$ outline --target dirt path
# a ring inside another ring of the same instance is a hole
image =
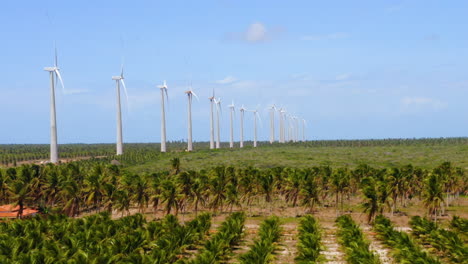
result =
[[[366,239],[370,242],[370,247],[369,245],[370,250],[375,252],[378,256],[382,264],[390,264],[395,263],[393,260],[389,249],[383,245],[383,243],[377,239],[376,234],[376,233],[372,231],[372,227],[368,225],[364,225],[366,226],[361,226],[361,228]]]
[[[296,246],[297,242],[297,233],[298,223],[290,223],[282,225],[283,230],[282,235],[278,247],[276,251],[276,259],[275,263],[294,263],[294,257],[296,256],[297,250]]]
[[[325,258],[325,263],[336,264],[346,264],[345,257],[344,253],[341,250],[337,240],[336,233],[336,227],[332,225],[322,225],[323,229],[322,240],[324,246],[324,250],[320,252]]]

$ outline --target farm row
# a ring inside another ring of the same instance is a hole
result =
[[[203,213],[182,224],[174,215],[168,215],[159,220],[147,221],[143,215],[137,214],[112,221],[109,213],[101,213],[81,218],[70,218],[62,215],[50,215],[17,221],[0,222],[0,263],[176,263],[185,264],[218,263],[285,263],[281,257],[286,234],[283,219],[273,216],[264,219],[255,227],[250,239],[246,234],[246,213],[236,212],[230,214],[219,223],[213,223],[211,214]],[[329,234],[325,233],[319,221],[311,215],[306,215],[298,219],[298,226],[293,231],[294,249],[288,262],[303,263],[339,262],[356,263],[464,263],[468,257],[468,220],[454,217],[446,229],[425,218],[413,217],[411,222],[412,232],[399,231],[384,215],[378,215],[370,233],[364,233],[362,228],[348,215],[339,216],[332,231],[337,238],[339,245],[338,249],[343,255],[342,259],[331,258],[326,252],[331,250],[325,246],[324,241]],[[371,248],[371,243],[381,244],[390,257],[386,259]]]
[[[261,209],[270,211],[274,208],[297,208],[310,213],[325,208],[334,207],[338,213],[350,210],[360,210],[367,214],[368,222],[372,222],[377,214],[388,212],[392,215],[414,204],[424,207],[435,220],[446,214],[459,195],[465,195],[468,189],[467,176],[462,168],[457,168],[446,162],[430,170],[408,166],[379,169],[365,165],[361,165],[354,169],[342,168],[332,168],[328,166],[302,168],[279,167],[264,169],[249,167],[228,167],[220,166],[205,170],[196,171],[192,170],[181,171],[179,159],[173,159],[171,170],[151,173],[136,174],[123,171],[121,167],[94,161],[69,163],[61,165],[25,165],[0,171],[0,204],[10,204],[18,207],[18,215],[20,219],[25,208],[38,208],[43,212],[54,212],[63,213],[69,216],[78,216],[85,212],[105,210],[123,215],[130,213],[130,208],[136,206],[141,213],[151,211],[157,214],[161,208],[166,214],[174,214],[191,212],[196,214],[199,210],[210,210],[214,212],[229,212],[234,209],[251,211],[254,206]]]

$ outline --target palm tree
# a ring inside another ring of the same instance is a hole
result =
[[[194,179],[193,182],[192,189],[193,197],[192,202],[194,206],[195,215],[199,214],[198,213],[199,205],[205,206],[206,201],[208,193],[209,193],[207,185],[208,185],[206,176],[200,176],[200,175]]]
[[[118,188],[119,188],[116,176],[110,176],[110,178],[108,182],[104,182],[102,188],[103,186],[103,205],[106,210],[110,213],[112,214],[114,203],[115,203],[116,195]]]
[[[340,168],[338,169],[332,173],[332,184],[333,190],[335,193],[335,206],[338,214],[339,209],[338,206],[341,199],[341,210],[343,210],[343,201],[344,201],[343,197],[345,193],[349,190],[350,182],[350,175],[348,169],[344,168]]]
[[[9,192],[9,188],[8,184],[10,179],[9,179],[8,175],[1,170],[0,171],[0,204],[8,203],[11,195]]]
[[[172,173],[174,175],[178,174],[180,171],[180,159],[176,157],[170,160],[171,163]]]
[[[443,185],[441,181],[440,176],[434,173],[431,173],[426,181],[424,196],[424,204],[427,209],[429,214],[433,217],[435,222],[437,222],[437,216],[440,212],[440,211],[443,206],[444,199],[443,194]]]
[[[364,207],[364,212],[368,212],[368,217],[367,219],[369,224],[374,221],[376,214],[381,211],[381,206],[379,196],[379,192],[376,181],[373,177],[367,177],[362,180],[362,191],[364,196],[366,200],[363,205]]]
[[[301,184],[303,181],[303,176],[297,169],[287,168],[286,167],[285,171],[287,175],[286,178],[286,185],[284,186],[284,190],[286,202],[292,202],[292,206],[295,207],[297,206],[297,201],[298,201],[301,188]]]
[[[216,167],[213,171],[214,175],[213,174],[210,180],[210,187],[211,187],[210,191],[212,196],[212,200],[210,206],[214,211],[216,213],[219,208],[222,212],[222,207],[226,198],[226,192],[227,178],[225,172],[225,168],[221,166],[220,167]]]
[[[194,183],[194,179],[197,177],[197,173],[194,171],[189,171],[187,172],[183,172],[179,173],[177,178],[179,186],[180,186],[181,190],[182,197],[180,201],[180,207],[183,212],[185,208],[185,207],[188,203],[194,199],[193,188]]]
[[[161,196],[162,202],[166,202],[165,210],[167,215],[171,213],[172,208],[175,208],[175,215],[177,215],[179,210],[179,202],[181,197],[179,188],[177,186],[174,181],[167,179],[161,183],[162,187],[162,191]]]
[[[127,190],[124,190],[120,189],[122,190],[117,190],[116,194],[115,206],[118,211],[122,213],[122,217],[124,213],[124,211],[127,212],[127,216],[130,212],[129,211],[131,203],[130,195],[129,194]]]
[[[23,179],[19,178],[15,180],[9,185],[11,194],[12,194],[11,200],[13,201],[15,206],[19,206],[18,215],[17,213],[17,218],[22,218],[25,205],[31,201],[32,201],[31,193],[33,192],[32,186],[31,182],[27,181],[27,179]]]
[[[136,175],[134,179],[136,180],[133,183],[133,191],[132,200],[136,202],[138,204],[140,213],[144,213],[144,208],[148,207],[148,203],[150,199],[148,189],[148,184],[146,180],[142,177],[138,175]]]
[[[300,193],[303,198],[302,201],[302,205],[307,206],[309,212],[312,213],[316,204],[320,204],[320,191],[318,185],[318,180],[317,175],[312,174],[312,172],[308,171],[304,180],[303,184],[302,184]]]
[[[82,189],[75,180],[68,180],[63,183],[59,194],[62,204],[64,204],[63,208],[63,212],[70,217],[74,217],[79,215],[82,199]]]

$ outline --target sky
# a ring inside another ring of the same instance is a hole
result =
[[[96,1],[20,0],[0,2],[0,107],[1,117],[0,144],[19,143],[48,143],[50,135],[49,78],[43,67],[54,65],[54,42],[58,51],[58,60],[65,87],[56,89],[58,139],[59,143],[113,143],[116,137],[116,105],[115,82],[110,78],[119,73],[123,62],[128,99],[122,93],[124,142],[160,142],[160,92],[157,86],[167,80],[169,99],[167,114],[167,140],[187,140],[187,98],[184,93],[191,84],[199,99],[193,101],[193,136],[196,141],[209,141],[209,97],[214,89],[222,103],[221,140],[229,141],[229,103],[260,111],[259,140],[269,140],[268,107],[273,104],[285,108],[288,113],[306,120],[306,135],[307,140],[342,139],[449,137],[468,136],[468,1],[416,0],[295,1],[248,0]],[[245,139],[253,139],[253,112],[245,115]],[[235,124],[235,140],[239,139],[239,114],[237,110]]]

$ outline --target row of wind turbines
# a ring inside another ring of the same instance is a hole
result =
[[[275,113],[278,112],[279,122],[279,136],[277,141],[280,143],[305,141],[305,133],[306,121],[296,116],[289,115],[284,107],[279,108],[272,104],[268,109],[270,116],[270,135],[269,142],[272,143],[276,141],[275,132]],[[65,89],[62,77],[58,66],[57,49],[55,49],[54,67],[45,67],[44,70],[50,73],[50,132],[51,137],[50,150],[50,163],[58,163],[58,152],[56,118],[55,93],[55,87],[58,80],[63,89]],[[214,89],[212,95],[208,98],[210,102],[210,149],[219,149],[221,144],[220,139],[220,117],[222,113],[221,102],[221,98],[216,98]],[[123,144],[121,102],[121,85],[127,99],[128,95],[124,80],[124,69],[122,64],[120,75],[111,77],[116,83],[116,109],[117,119],[116,133],[117,137],[116,150],[117,155],[123,155]],[[158,86],[161,91],[161,152],[167,152],[166,141],[166,109],[165,104],[169,102],[168,93],[168,87],[165,80],[163,84]],[[240,114],[240,134],[239,147],[244,148],[244,115],[246,111],[253,113],[254,121],[254,134],[253,147],[257,147],[257,123],[261,120],[258,109],[248,110],[243,105],[239,108]],[[198,100],[198,97],[190,85],[189,90],[184,91],[188,98],[188,127],[187,151],[193,151],[192,128],[192,108],[193,96]],[[230,110],[230,138],[229,147],[234,149],[234,128],[235,106],[233,102],[227,106]],[[299,139],[300,129],[300,122],[302,125],[302,139]],[[216,112],[216,126],[214,118]]]

